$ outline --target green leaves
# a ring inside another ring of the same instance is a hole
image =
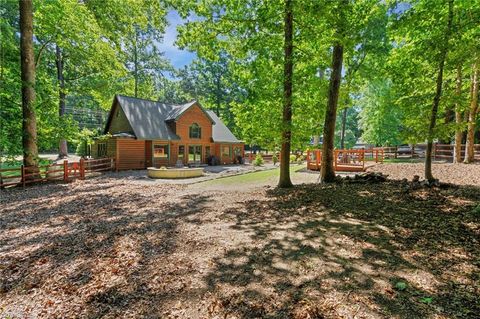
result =
[[[399,291],[403,291],[407,289],[407,285],[406,283],[402,281],[399,281],[395,283],[395,289]]]

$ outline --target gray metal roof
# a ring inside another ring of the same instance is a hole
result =
[[[206,111],[215,123],[212,128],[212,137],[214,142],[220,142],[237,143],[241,143],[241,141],[237,139],[224,123],[223,123],[213,111],[209,110]]]
[[[181,106],[169,105],[153,101],[118,95],[116,97],[119,104],[126,116],[135,134],[138,139],[151,139],[174,140],[180,139],[168,126],[165,122],[169,113],[175,108],[180,107]]]
[[[196,104],[202,109],[212,122],[213,138],[214,142],[223,142],[238,143],[240,142],[216,115],[213,111],[206,110],[199,104],[195,101],[180,105],[171,105],[158,102],[119,95],[116,98],[131,126],[137,139],[179,140],[180,139],[170,128],[166,122],[178,119],[187,109]]]

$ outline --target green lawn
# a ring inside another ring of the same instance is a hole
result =
[[[416,163],[424,161],[422,160],[424,159],[414,158],[416,159],[406,158],[396,158],[398,159],[392,158],[386,158],[385,160],[384,158],[384,163]]]
[[[201,184],[212,186],[221,185],[234,185],[238,184],[259,183],[265,183],[270,181],[273,179],[278,179],[279,173],[279,167],[274,169],[266,170],[249,173],[233,176],[221,178],[216,179],[203,182]],[[290,167],[290,173],[294,173],[300,170],[305,168],[305,164],[292,164]]]

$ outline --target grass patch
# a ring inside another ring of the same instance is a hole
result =
[[[423,162],[423,159],[419,159],[403,158],[385,158],[384,161],[384,163],[416,163]]]
[[[278,167],[274,169],[265,170],[249,173],[227,177],[215,179],[203,182],[201,183],[210,186],[219,185],[231,185],[253,183],[265,183],[270,181],[279,177],[280,171]],[[295,165],[290,165],[290,173],[292,174],[306,167],[303,165],[293,164]]]

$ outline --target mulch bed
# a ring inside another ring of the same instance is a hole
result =
[[[133,185],[127,180],[105,177],[68,184],[46,185],[0,192],[0,317],[27,318],[56,318],[60,317],[97,318],[336,318],[478,318],[480,310],[480,188],[448,186],[425,188],[397,182],[344,182],[328,185],[300,185],[290,190],[266,188],[243,191],[226,190],[213,192],[181,185]]]

